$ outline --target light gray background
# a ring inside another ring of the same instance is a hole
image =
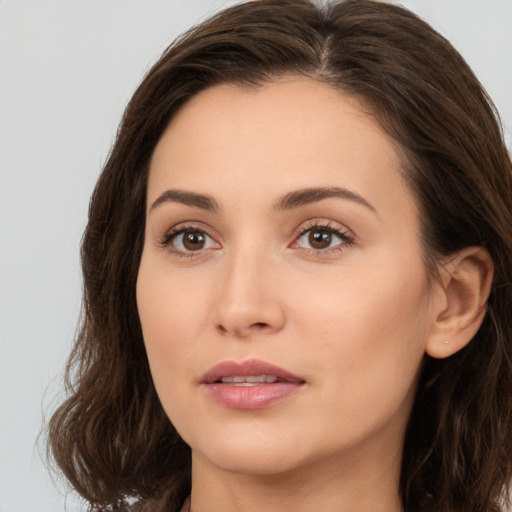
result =
[[[61,391],[60,374],[71,344],[80,307],[81,284],[78,255],[80,237],[84,228],[90,193],[111,145],[123,108],[143,74],[172,39],[188,27],[234,1],[219,0],[0,0],[0,512],[57,512],[65,509],[63,494],[55,489],[40,459],[35,444],[42,420],[42,413]],[[512,0],[409,0],[401,3],[422,15],[455,44],[476,72],[496,103],[505,123],[509,148],[512,140]],[[71,497],[67,501],[69,511],[79,510],[78,502]]]

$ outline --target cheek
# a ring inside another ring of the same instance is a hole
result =
[[[205,297],[202,282],[193,272],[177,272],[162,258],[142,257],[137,283],[137,304],[142,326],[148,340],[158,339],[168,337],[173,333],[184,329],[182,335],[188,333],[192,334],[202,324],[204,315],[200,315],[200,311],[204,308]]]
[[[366,269],[352,269],[337,276],[335,271],[323,279],[314,278],[307,282],[299,282],[295,291],[290,291],[291,295],[297,298],[297,305],[301,310],[298,316],[311,323],[311,327],[316,326],[322,330],[343,330],[351,326],[357,326],[361,335],[368,334],[374,329],[376,335],[382,334],[386,328],[393,329],[407,328],[410,323],[417,324],[418,320],[425,316],[428,299],[428,290],[426,280],[420,275],[410,277],[389,275],[384,279]]]
[[[421,265],[405,265],[398,262],[395,266],[389,265],[384,270],[382,266],[369,265],[344,271],[337,277],[334,273],[328,279],[311,281],[306,285],[310,292],[301,294],[309,298],[295,303],[296,335],[306,343],[314,343],[315,349],[311,355],[312,373],[317,373],[328,367],[335,367],[334,378],[354,389],[373,389],[379,396],[382,390],[392,387],[401,388],[402,395],[414,381],[423,356],[430,325],[429,290],[425,272]],[[298,298],[299,292],[291,295]]]
[[[181,273],[172,273],[168,268],[159,268],[159,263],[142,259],[137,282],[137,304],[142,327],[144,341],[152,374],[159,394],[165,393],[173,388],[173,382],[186,372],[190,371],[195,349],[194,341],[200,339],[206,324],[204,312],[205,302],[204,291],[195,279],[189,279]]]
[[[310,307],[303,311],[303,318],[308,315],[309,321],[300,327],[301,337],[306,346],[311,345],[308,350],[308,367],[313,387],[317,391],[316,402],[322,404],[332,422],[330,434],[334,440],[341,435],[338,431],[340,425],[356,439],[370,432],[375,432],[385,425],[399,425],[404,429],[412,406],[419,369],[424,356],[424,342],[427,330],[424,318],[418,312],[424,305],[424,298],[417,288],[413,294],[409,287],[398,285],[384,287],[366,286],[358,279],[358,285],[346,295],[335,292],[314,301],[314,308]],[[347,293],[351,284],[345,279]]]

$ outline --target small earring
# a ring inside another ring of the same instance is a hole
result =
[[[449,344],[449,341],[448,340],[444,340],[444,344]]]

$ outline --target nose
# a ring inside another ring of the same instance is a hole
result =
[[[217,330],[223,335],[228,335],[241,339],[247,339],[258,335],[273,334],[279,332],[285,326],[285,317],[284,304],[280,297],[277,264],[270,262],[271,258],[255,253],[248,254],[239,252],[227,259],[224,270],[221,274],[215,310],[214,322]]]

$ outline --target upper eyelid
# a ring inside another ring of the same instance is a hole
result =
[[[311,230],[315,229],[323,229],[349,236],[352,238],[356,238],[355,233],[349,228],[345,225],[337,221],[330,219],[316,218],[312,218],[307,220],[303,222],[298,226],[294,232],[294,236],[299,236],[304,233]]]
[[[186,231],[199,231],[203,232],[212,238],[216,238],[215,230],[206,224],[200,221],[185,221],[176,224],[169,228],[170,229],[165,230],[165,234],[175,234]]]

